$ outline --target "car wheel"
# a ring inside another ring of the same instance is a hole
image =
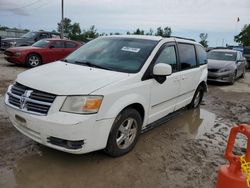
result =
[[[236,71],[232,78],[230,82],[230,85],[233,85],[235,82],[237,76],[237,72]]]
[[[40,65],[41,63],[41,59],[39,55],[35,54],[32,54],[28,55],[28,56],[26,60],[26,64],[30,67],[32,67],[32,68]]]
[[[137,110],[129,108],[127,108],[120,113],[115,120],[110,133],[107,144],[106,148],[103,150],[109,155],[115,157],[121,156],[127,153],[133,149],[137,141],[141,131],[142,121],[142,120],[141,116]]]
[[[195,93],[191,102],[188,106],[189,109],[193,108],[197,108],[200,104],[202,101],[204,93],[204,88],[202,86],[198,86],[198,87],[195,92]]]
[[[241,77],[240,75],[240,78],[244,78],[245,76],[245,71],[246,71],[244,67]]]

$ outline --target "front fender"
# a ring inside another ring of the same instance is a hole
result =
[[[124,95],[117,99],[112,98],[114,97],[106,97],[103,102],[102,106],[103,106],[98,113],[97,120],[113,118],[116,118],[119,113],[124,109],[130,105],[133,104],[137,103],[141,105],[144,109],[144,116],[143,125],[146,124],[145,117],[149,116],[148,115],[148,109],[147,105],[149,100],[141,95],[136,93],[132,93]]]

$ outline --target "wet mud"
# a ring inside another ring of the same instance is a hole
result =
[[[142,134],[134,150],[126,155],[118,158],[112,158],[99,151],[83,155],[74,155],[54,150],[40,145],[19,133],[9,122],[3,106],[3,95],[6,90],[7,85],[13,81],[18,73],[26,69],[22,67],[10,66],[0,56],[0,74],[1,78],[0,89],[1,94],[0,101],[0,187],[22,187],[26,188],[33,187],[136,187],[192,188],[194,187],[211,188],[215,186],[218,166],[227,163],[223,156],[227,141],[228,135],[231,127],[239,123],[250,123],[250,94],[248,82],[250,84],[250,73],[248,72],[244,80],[240,80],[233,86],[214,84],[209,84],[209,91],[205,96],[201,106],[197,109],[184,111],[179,115],[161,126]],[[239,136],[236,143],[234,152],[240,155],[245,152],[246,140],[245,136]],[[9,73],[13,75],[5,75]]]

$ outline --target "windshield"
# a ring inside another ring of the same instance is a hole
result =
[[[117,71],[129,73],[135,73],[139,71],[143,65],[153,49],[159,41],[147,40],[143,39],[121,38],[111,37],[113,38],[99,38],[89,42],[68,56],[68,57],[64,60],[68,62],[86,66],[90,66]]]
[[[231,61],[235,61],[236,59],[236,52],[231,52],[215,51],[211,51],[208,53],[208,57],[207,58],[209,59],[216,60]]]
[[[49,42],[48,40],[42,40],[38,41],[31,46],[35,47],[46,48],[48,46]]]
[[[29,32],[21,36],[21,38],[34,38],[36,36],[36,32]]]

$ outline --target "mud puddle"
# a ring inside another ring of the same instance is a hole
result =
[[[42,146],[40,148],[40,154],[28,155],[17,160],[13,168],[5,168],[0,171],[0,187],[23,187],[27,188],[32,187],[60,187],[179,187],[188,187],[199,184],[202,178],[209,177],[211,178],[210,184],[214,184],[214,177],[212,169],[209,165],[204,166],[204,162],[209,163],[216,168],[218,164],[205,158],[209,156],[210,149],[216,150],[217,154],[212,156],[217,157],[221,154],[222,150],[202,144],[201,140],[206,139],[210,139],[215,140],[217,128],[225,126],[221,124],[216,126],[216,116],[212,113],[203,109],[184,111],[183,113],[165,124],[142,135],[133,151],[123,157],[117,158],[111,158],[102,153],[101,151],[83,155],[74,155],[61,152]],[[192,163],[196,166],[202,165],[198,169],[194,167],[191,169]]]

